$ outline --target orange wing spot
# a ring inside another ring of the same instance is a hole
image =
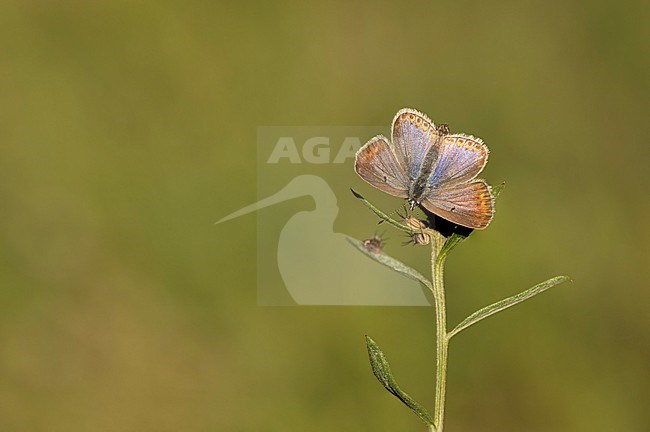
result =
[[[417,117],[415,121],[416,126],[420,127],[419,126],[422,124],[422,118],[418,117]]]
[[[459,140],[457,140],[456,143],[457,147],[462,147],[462,146],[464,142],[465,141]]]
[[[470,148],[471,144],[468,140],[465,144],[464,148],[467,150]]]
[[[482,210],[486,209],[487,205],[487,201],[485,199],[484,201],[485,194],[483,193],[481,193],[477,195],[478,201],[479,199],[480,205],[479,203],[481,210]]]
[[[374,145],[371,145],[365,149],[363,156],[366,158],[370,158],[374,155],[380,152],[378,146]]]
[[[429,127],[428,123],[424,122],[423,122],[422,126],[422,130],[425,132],[427,131]]]
[[[409,114],[408,118],[411,123],[413,123],[415,120],[415,116],[413,114]]]

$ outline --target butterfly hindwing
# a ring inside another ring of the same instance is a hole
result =
[[[403,163],[399,161],[390,145],[384,136],[380,135],[371,139],[363,146],[359,150],[356,154],[355,163],[355,170],[360,177],[367,182],[377,188],[391,195],[402,198],[408,198],[409,181]]]
[[[423,207],[429,211],[438,215],[456,224],[475,229],[484,229],[490,222],[494,213],[494,202],[488,186],[484,180],[474,180],[468,183],[457,184],[449,187],[443,187],[436,189],[431,189],[426,197],[422,197],[420,202]]]
[[[425,115],[415,110],[406,108],[399,111],[394,118],[392,128],[392,144],[395,150],[396,155],[406,168],[406,173],[410,181],[414,181],[421,173],[423,163],[429,150],[438,140],[439,134],[433,122]]]

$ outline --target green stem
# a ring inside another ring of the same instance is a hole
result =
[[[444,268],[445,254],[440,253],[446,240],[442,235],[435,233],[432,237],[432,274],[433,290],[436,318],[436,330],[437,334],[436,339],[437,354],[436,365],[436,386],[434,416],[435,432],[442,432],[443,430],[445,399],[448,343],[446,320],[446,308],[443,276]]]

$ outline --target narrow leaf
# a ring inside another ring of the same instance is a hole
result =
[[[390,366],[383,353],[379,348],[375,341],[366,335],[365,340],[373,373],[378,380],[389,392],[395,396],[414,412],[424,423],[431,426],[434,424],[432,419],[425,409],[407,394],[400,389],[392,374]]]
[[[439,259],[443,259],[447,254],[459,244],[467,238],[467,236],[459,233],[453,233],[445,242],[439,254]]]
[[[461,331],[487,317],[510,307],[543,292],[552,287],[564,282],[572,280],[566,276],[557,276],[546,281],[536,285],[529,289],[511,297],[502,300],[481,309],[475,312],[460,323],[452,331],[448,333],[448,339]]]
[[[393,219],[389,216],[380,210],[368,201],[360,194],[352,189],[350,189],[354,196],[358,199],[367,207],[381,219],[387,222],[397,228],[403,231],[411,234],[415,232],[414,230],[408,227]]]
[[[355,239],[351,237],[347,237],[348,242],[355,246],[360,251],[375,261],[411,279],[418,281],[431,290],[432,290],[432,283],[424,276],[416,270],[406,265],[400,261],[387,255],[382,252],[378,253],[370,250],[365,246],[363,242]]]

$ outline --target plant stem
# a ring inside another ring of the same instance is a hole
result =
[[[443,430],[445,399],[448,343],[446,320],[446,308],[443,276],[445,256],[440,254],[440,252],[446,240],[443,236],[436,232],[432,237],[432,254],[431,258],[432,264],[432,274],[433,290],[436,318],[436,345],[437,349],[436,370],[436,386],[434,416],[435,432],[442,432]]]

